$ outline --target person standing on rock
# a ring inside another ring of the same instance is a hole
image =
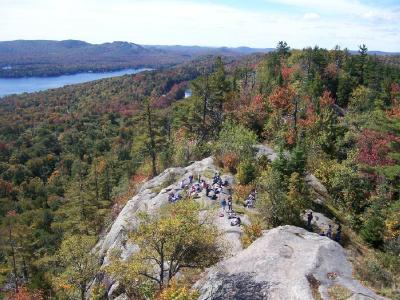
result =
[[[327,237],[332,238],[332,225],[329,225],[329,227],[326,234]]]
[[[223,198],[223,200],[221,202],[222,209],[225,213],[226,209],[227,202],[225,198]]]
[[[335,237],[335,241],[339,243],[340,243],[341,237],[341,224],[338,224],[338,226]]]
[[[228,211],[232,211],[232,196],[229,196],[228,199],[228,203],[227,201],[228,207]]]
[[[193,177],[194,179],[193,175],[190,175],[189,178],[189,184],[192,184],[193,182]]]
[[[310,230],[312,230],[311,223],[313,218],[313,214],[311,210],[307,215],[307,228]]]

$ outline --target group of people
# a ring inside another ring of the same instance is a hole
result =
[[[180,190],[188,190],[188,197],[196,197],[204,190],[206,195],[209,199],[214,200],[221,199],[221,205],[222,209],[221,216],[224,216],[224,213],[226,213],[229,220],[231,220],[231,226],[241,226],[242,222],[240,218],[233,210],[233,202],[231,194],[229,188],[229,183],[227,180],[223,180],[218,172],[216,172],[213,177],[211,184],[207,183],[199,174],[195,182],[194,177],[191,173],[188,178],[188,182],[185,179],[180,182]],[[256,191],[252,191],[252,192],[249,196],[245,201],[245,207],[253,207],[256,195]],[[183,198],[180,193],[175,193],[171,191],[168,196],[168,202],[173,203]]]
[[[340,243],[342,236],[342,229],[341,224],[338,224],[335,235],[333,235],[333,229],[331,224],[329,224],[328,227],[327,231],[322,230],[320,234],[322,236],[326,236],[335,241],[339,243]],[[312,231],[312,225],[311,223],[313,219],[313,214],[311,210],[307,215],[307,229],[311,231]]]
[[[227,199],[222,199],[221,202],[222,211],[220,215],[222,218],[226,212],[229,221],[230,220],[231,220],[230,225],[233,226],[241,226],[241,219],[239,215],[235,212],[233,210],[233,206],[232,197],[230,194]]]
[[[341,224],[338,224],[335,236],[333,236],[333,232],[332,225],[329,225],[327,230],[326,233],[323,231],[319,234],[322,236],[326,236],[330,238],[339,243],[340,243],[342,234],[341,229],[342,231]]]
[[[194,177],[191,173],[186,181],[185,179],[180,182],[180,190],[187,190],[187,195],[190,197],[197,197],[199,193],[204,190],[207,197],[213,200],[217,200],[220,195],[224,193],[226,194],[228,193],[223,190],[227,189],[229,184],[227,180],[223,181],[219,173],[216,172],[213,178],[212,184],[207,183],[206,180],[202,179],[200,174],[195,182]],[[174,202],[180,199],[182,199],[182,195],[178,193],[176,194],[171,191],[168,199],[170,202]]]

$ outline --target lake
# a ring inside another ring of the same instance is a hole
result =
[[[54,88],[58,88],[67,85],[82,83],[105,78],[120,76],[130,74],[134,74],[151,69],[142,68],[144,69],[126,69],[117,71],[105,72],[88,72],[52,77],[35,77],[13,78],[0,78],[0,97],[6,96],[6,95],[36,92]]]

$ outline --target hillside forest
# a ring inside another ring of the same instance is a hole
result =
[[[236,174],[235,201],[242,202],[241,195],[256,187],[259,194],[257,226],[264,229],[286,224],[301,225],[300,212],[310,205],[310,193],[304,177],[311,172],[328,188],[329,200],[325,209],[343,225],[346,239],[342,242],[360,253],[354,263],[357,277],[383,295],[399,300],[400,255],[400,70],[397,65],[367,54],[367,47],[363,44],[356,55],[338,47],[331,50],[316,47],[299,50],[292,49],[284,42],[280,42],[274,52],[238,57],[203,57],[171,68],[118,77],[31,94],[6,97],[0,101],[0,292],[9,299],[83,299],[87,285],[98,272],[99,260],[90,251],[143,181],[155,176],[170,166],[186,166],[191,162],[213,155],[221,168]],[[279,152],[279,158],[272,163],[262,157],[257,159],[250,150],[253,143],[267,143]],[[146,295],[168,299],[164,286],[149,285],[147,281],[130,291],[139,298]],[[148,220],[140,233],[144,236],[160,229]],[[86,267],[78,270],[75,265],[78,258]],[[191,88],[192,96],[184,98],[184,90]],[[255,228],[248,228],[248,236],[252,239]],[[181,211],[194,218],[184,206]],[[96,299],[99,286],[91,295]],[[198,237],[206,238],[203,231]]]

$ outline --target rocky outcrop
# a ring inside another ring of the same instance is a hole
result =
[[[135,245],[131,244],[127,240],[127,233],[135,228],[138,224],[137,216],[139,211],[144,211],[151,214],[156,212],[162,205],[168,204],[168,195],[171,191],[175,193],[184,193],[179,184],[183,179],[187,185],[189,175],[193,175],[196,179],[198,175],[209,182],[214,174],[218,169],[213,162],[213,158],[210,157],[194,163],[187,167],[183,168],[179,167],[175,168],[169,168],[159,175],[144,184],[139,191],[137,195],[130,199],[122,210],[106,235],[101,239],[96,248],[101,257],[104,257],[103,264],[107,264],[110,251],[117,249],[122,251],[121,258],[128,258],[137,249]],[[226,241],[230,244],[231,254],[241,250],[240,236],[241,238],[242,228],[230,226],[230,222],[225,216],[221,217],[215,211],[215,218],[216,224],[224,234]],[[219,203],[206,197],[204,191],[197,196],[196,201],[201,202],[205,208],[213,206],[218,207]],[[228,174],[223,174],[221,179],[226,180],[232,184],[234,180],[233,176]],[[241,219],[244,223],[248,222],[246,216]]]
[[[312,174],[308,174],[305,179],[307,183],[313,190],[318,196],[320,198],[318,198],[320,202],[327,197],[328,197],[328,192],[325,186]]]
[[[290,300],[319,299],[329,299],[329,289],[337,285],[348,291],[351,299],[384,299],[365,287],[352,278],[352,265],[347,261],[344,249],[337,243],[327,238],[294,226],[283,226],[264,232],[262,237],[258,239],[246,249],[210,268],[205,275],[194,287],[200,290],[200,300],[211,299],[217,300],[250,299]]]
[[[336,230],[338,224],[323,214],[318,212],[312,211],[311,209],[307,209],[303,215],[301,216],[304,223],[307,223],[308,215],[309,212],[312,212],[313,216],[311,223],[312,227],[313,227],[320,233],[324,232],[325,234],[328,230],[330,224],[332,228],[332,230]]]

